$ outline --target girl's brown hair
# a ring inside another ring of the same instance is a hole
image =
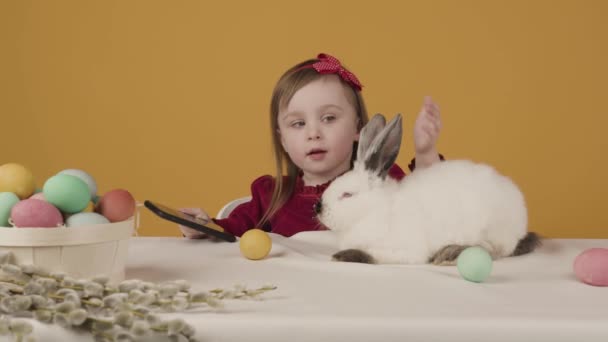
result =
[[[295,65],[283,74],[277,83],[273,91],[270,108],[270,123],[275,161],[275,179],[273,192],[269,206],[257,226],[262,228],[289,199],[294,191],[299,170],[282,147],[278,124],[278,117],[280,110],[286,108],[294,94],[304,86],[316,80],[330,75],[318,73],[314,68],[306,68],[305,66],[318,62],[318,59],[311,59]],[[362,128],[368,121],[368,116],[364,101],[359,91],[340,78],[346,90],[347,98],[354,107],[359,121],[358,129]],[[352,162],[356,156],[356,141],[353,146]],[[285,170],[287,175],[283,178]]]

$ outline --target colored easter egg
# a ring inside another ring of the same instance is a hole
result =
[[[93,201],[89,201],[86,208],[82,211],[85,212],[94,212],[95,205],[94,205]]]
[[[26,199],[34,193],[35,187],[34,177],[30,171],[22,165],[14,163],[8,163],[0,166],[0,192],[11,192],[17,195],[21,199]]]
[[[114,189],[104,194],[99,201],[96,207],[96,211],[110,220],[110,222],[118,222],[126,220],[133,216],[135,212],[136,203],[134,198],[127,190],[121,189]]]
[[[107,224],[111,222],[105,217],[97,213],[89,212],[82,212],[70,216],[66,221],[66,227],[79,227],[95,225],[100,224]]]
[[[265,258],[269,253],[272,247],[272,241],[268,234],[264,231],[260,229],[255,228],[247,231],[242,235],[239,241],[239,245],[242,255],[251,260],[259,260]]]
[[[486,250],[480,247],[476,246],[474,247],[469,247],[462,251],[457,259],[457,268],[461,276],[466,280],[473,282],[484,282],[490,274],[492,269],[492,258]]]
[[[97,185],[95,180],[91,175],[84,171],[79,169],[68,169],[61,171],[57,174],[64,174],[71,175],[77,177],[86,183],[89,189],[90,193],[90,198],[92,199],[96,196],[97,192]]]
[[[57,227],[63,224],[63,218],[60,211],[58,209],[48,202],[36,199],[27,199],[21,201],[14,206],[11,211],[11,219],[15,227]]]
[[[592,248],[584,251],[577,256],[573,264],[574,272],[577,278],[584,283],[595,286],[608,286],[608,248]]]
[[[10,227],[9,220],[11,213],[11,209],[20,201],[17,195],[11,192],[2,192],[0,195],[0,227]]]
[[[86,208],[91,198],[89,188],[86,183],[77,177],[65,174],[57,174],[46,181],[43,187],[43,193],[47,201],[52,204],[65,213],[76,213],[81,211]]]
[[[44,193],[40,192],[36,193],[33,194],[33,195],[28,198],[33,199],[37,199],[46,201],[46,198],[44,197]]]

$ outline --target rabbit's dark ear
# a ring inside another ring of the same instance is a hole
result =
[[[397,158],[400,148],[402,137],[402,119],[401,114],[397,114],[375,138],[372,142],[364,155],[364,161],[365,169],[377,174],[384,179]]]
[[[359,137],[357,153],[357,160],[362,162],[365,155],[370,146],[374,139],[385,126],[386,122],[385,117],[379,113],[374,115],[371,119],[361,130]]]

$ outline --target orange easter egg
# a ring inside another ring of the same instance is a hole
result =
[[[104,194],[99,201],[96,208],[96,211],[107,218],[111,222],[118,222],[126,220],[133,216],[135,212],[136,202],[134,198],[127,190],[121,189],[114,189]]]

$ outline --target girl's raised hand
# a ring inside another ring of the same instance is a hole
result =
[[[416,156],[428,154],[428,153],[437,154],[436,145],[442,125],[441,123],[440,110],[438,105],[434,102],[430,96],[426,96],[419,114],[414,125],[414,139]]]

